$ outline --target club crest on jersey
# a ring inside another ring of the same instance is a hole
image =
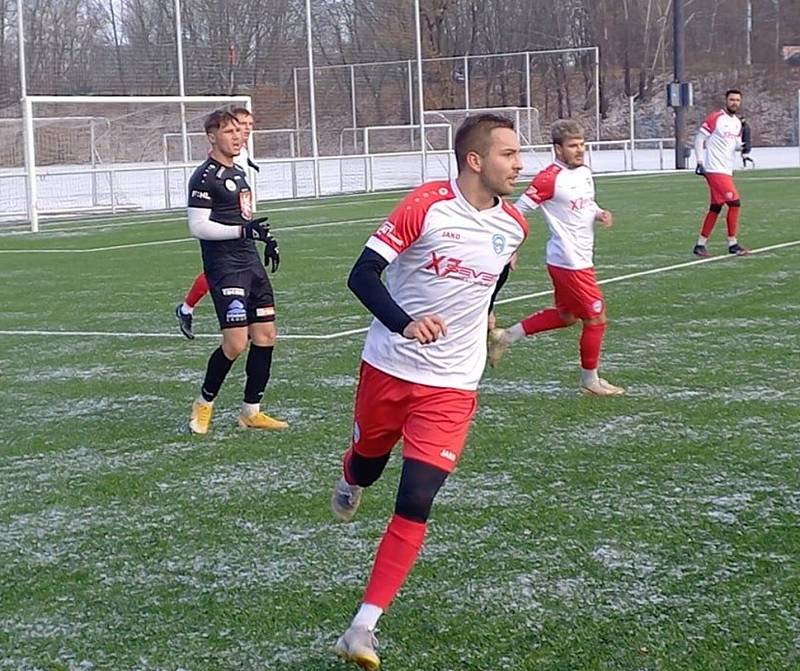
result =
[[[240,191],[239,196],[240,209],[242,218],[248,220],[252,219],[253,210],[252,205],[252,197],[250,191]]]
[[[492,238],[492,245],[495,252],[498,255],[502,254],[504,250],[506,245],[506,241],[504,236],[500,234],[494,234]]]
[[[236,182],[232,179],[228,178],[224,180],[224,185],[226,189],[232,192],[236,191],[237,187]]]

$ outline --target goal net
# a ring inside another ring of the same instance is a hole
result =
[[[39,215],[77,212],[166,209],[183,206],[186,201],[186,185],[191,172],[205,157],[208,147],[196,136],[203,135],[203,121],[212,110],[234,106],[251,107],[250,97],[204,96],[117,97],[113,96],[30,96],[23,100],[24,119],[5,120],[6,127],[19,131],[18,140],[3,147],[4,156],[3,171],[0,175],[0,206],[5,217],[30,218],[34,231]],[[165,136],[177,138],[177,154],[165,156]],[[0,123],[0,134],[6,131]]]
[[[541,143],[541,134],[539,126],[539,113],[535,107],[522,107],[509,106],[505,107],[496,107],[461,109],[447,109],[425,110],[425,117],[426,125],[445,122],[453,126],[454,132],[468,116],[487,113],[505,117],[513,121],[522,145],[527,146]]]

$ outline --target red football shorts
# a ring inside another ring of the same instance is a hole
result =
[[[367,457],[385,456],[402,437],[403,441],[403,457],[417,460],[449,472],[454,469],[463,451],[472,418],[477,408],[477,392],[424,385],[402,380],[379,370],[362,360],[356,394],[352,448],[357,454]]]
[[[728,201],[739,200],[740,196],[734,183],[731,175],[720,173],[706,173],[705,177],[709,188],[711,204],[722,204]]]
[[[575,270],[549,265],[547,267],[554,286],[554,303],[559,312],[571,314],[580,319],[590,319],[598,317],[604,310],[604,297],[597,283],[594,268]]]

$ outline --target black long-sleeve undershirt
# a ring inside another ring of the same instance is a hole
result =
[[[489,308],[489,313],[493,310],[495,301],[501,289],[504,285],[508,279],[511,269],[509,263],[503,269],[500,274],[493,293],[490,303]]]
[[[368,310],[385,326],[392,332],[402,334],[405,328],[413,319],[393,299],[381,279],[382,272],[390,263],[374,250],[365,248],[351,270],[347,283],[348,287]]]

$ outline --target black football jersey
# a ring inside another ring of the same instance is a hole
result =
[[[210,158],[195,170],[188,184],[188,207],[210,209],[210,220],[224,225],[241,226],[251,220],[253,212],[252,192],[242,169],[235,165],[231,167],[224,166]],[[239,270],[250,266],[254,262],[261,263],[254,240],[238,239],[213,241],[209,240],[200,240],[204,267],[207,272],[218,270]]]

